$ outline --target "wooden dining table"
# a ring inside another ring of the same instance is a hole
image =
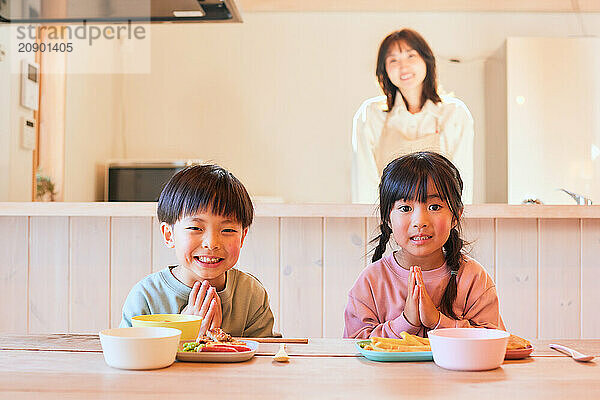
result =
[[[288,343],[285,348],[291,357],[288,363],[276,363],[272,358],[279,347],[279,343],[260,343],[255,357],[248,361],[239,363],[194,363],[177,361],[169,367],[157,370],[135,371],[111,368],[105,363],[98,335],[53,334],[41,335],[6,335],[0,335],[0,399],[9,399],[271,399],[299,398],[316,399],[458,398],[501,399],[600,399],[600,377],[599,358],[587,363],[580,363],[548,347],[552,342],[572,347],[584,353],[600,357],[600,339],[580,340],[533,340],[534,350],[530,357],[518,360],[505,360],[501,367],[491,371],[469,372],[444,370],[432,362],[376,362],[365,359],[356,351],[355,340],[310,338],[304,343]]]

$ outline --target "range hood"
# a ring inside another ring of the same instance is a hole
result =
[[[56,23],[109,22],[120,23],[129,21],[146,22],[242,22],[241,16],[233,0],[88,0],[0,0],[0,22],[9,23]]]

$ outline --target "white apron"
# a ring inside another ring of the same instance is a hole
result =
[[[431,151],[441,153],[441,142],[438,124],[438,120],[436,117],[436,131],[428,134],[422,135],[416,138],[409,138],[404,133],[399,130],[389,126],[388,121],[390,117],[388,112],[386,118],[380,138],[374,149],[374,154],[379,176],[381,177],[383,170],[388,163],[400,156],[419,151]]]

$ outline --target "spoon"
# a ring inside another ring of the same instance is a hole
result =
[[[283,343],[281,343],[278,351],[273,358],[275,361],[280,362],[288,362],[290,357],[288,355],[285,350],[285,344]]]
[[[594,356],[586,355],[579,352],[568,347],[557,344],[549,344],[549,347],[559,351],[566,354],[570,355],[573,359],[577,361],[584,362],[590,361],[595,358]]]

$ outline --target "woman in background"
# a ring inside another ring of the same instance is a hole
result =
[[[379,47],[376,72],[379,84],[385,96],[379,96],[365,101],[354,116],[352,137],[353,153],[352,178],[352,200],[356,203],[376,203],[379,179],[385,166],[399,156],[417,151],[433,151],[443,154],[457,166],[464,181],[463,203],[472,203],[473,191],[473,118],[464,103],[450,96],[440,96],[437,89],[436,64],[433,52],[423,37],[414,30],[405,29],[388,34]]]

